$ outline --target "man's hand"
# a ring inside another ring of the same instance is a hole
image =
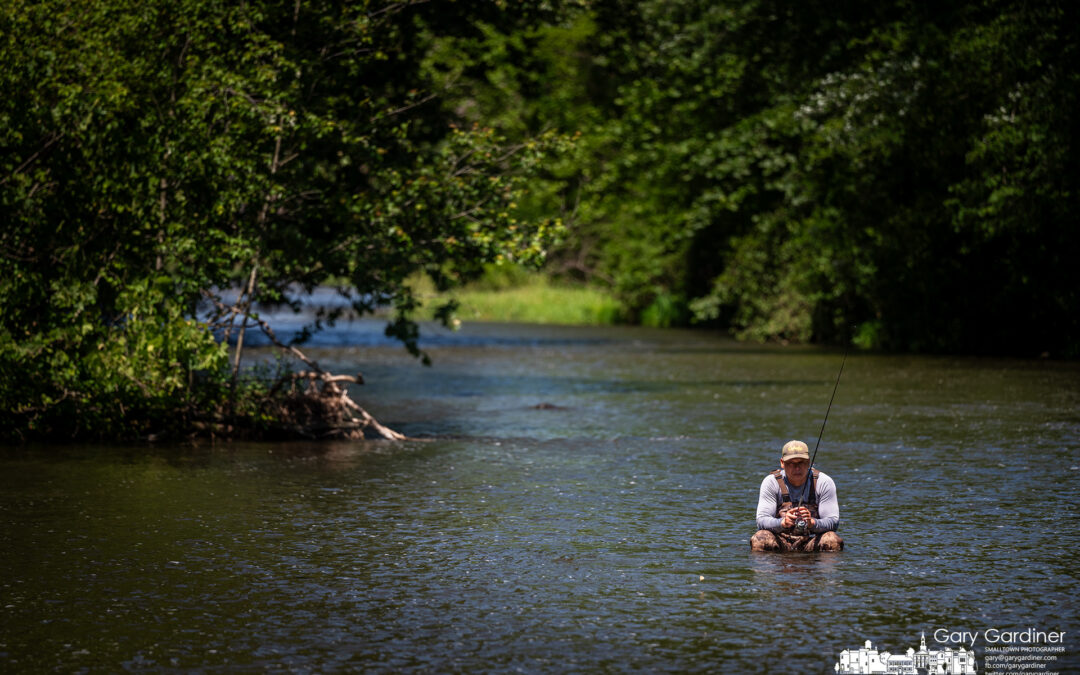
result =
[[[782,528],[786,530],[792,529],[798,519],[797,516],[797,512],[801,509],[795,508],[797,509],[792,509],[784,513],[781,524]]]
[[[792,525],[794,525],[794,522],[800,519],[805,521],[809,531],[812,531],[816,523],[815,519],[811,515],[810,510],[806,507],[798,507],[788,512],[790,514],[794,513],[795,517],[793,518]]]

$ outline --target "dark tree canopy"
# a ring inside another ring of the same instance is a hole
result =
[[[854,338],[862,346],[897,350],[1076,355],[1080,352],[1078,287],[1070,268],[1080,250],[1073,113],[1077,109],[1078,61],[1074,4],[1059,2],[841,2],[818,7],[762,0],[740,2],[644,1],[591,3],[571,21],[510,39],[487,36],[477,61],[514,54],[518,68],[505,67],[499,80],[477,78],[466,96],[475,117],[534,130],[548,126],[582,133],[577,161],[554,172],[564,186],[548,208],[565,208],[570,231],[549,267],[612,287],[639,319],[654,322],[708,321],[748,338],[840,342]]]
[[[322,284],[340,287],[360,315],[387,301],[396,308],[387,330],[418,354],[410,276],[424,271],[442,288],[473,278],[490,262],[545,263],[548,273],[607,287],[620,297],[632,321],[718,325],[745,339],[842,342],[889,350],[1075,356],[1080,355],[1080,288],[1071,269],[1080,254],[1074,113],[1080,88],[1074,4],[1059,2],[844,2],[818,7],[771,1],[642,0],[523,3],[95,0],[80,3],[12,1],[0,8],[0,363],[1,422],[13,437],[145,435],[163,428],[275,418],[267,403],[281,392],[240,370],[244,332],[262,329],[255,303],[286,303]],[[330,375],[307,363],[326,385]]]

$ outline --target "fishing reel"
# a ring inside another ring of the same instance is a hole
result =
[[[799,516],[792,526],[792,532],[800,537],[809,534],[809,523],[806,518]]]

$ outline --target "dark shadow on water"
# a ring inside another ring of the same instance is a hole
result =
[[[670,345],[660,346],[650,351],[660,354],[740,355],[777,357],[842,356],[843,350],[838,348],[816,345],[790,345],[743,343],[736,342],[733,338],[717,337],[715,343],[695,345]]]
[[[796,573],[815,570],[832,570],[848,552],[813,552],[805,553],[748,551],[751,567],[754,571],[771,574],[782,573]]]
[[[225,440],[215,441],[205,438],[197,438],[187,442],[136,443],[101,445],[88,443],[61,445],[30,444],[12,447],[0,447],[0,458],[9,461],[46,462],[61,465],[84,462],[89,466],[111,465],[124,466],[154,466],[185,471],[197,471],[241,464],[277,464],[293,462],[339,462],[354,463],[368,458],[399,457],[429,451],[434,437],[412,437],[402,441],[376,439],[311,441],[247,441]],[[438,440],[459,440],[440,436]]]

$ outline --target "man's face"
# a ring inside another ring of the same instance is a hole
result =
[[[781,462],[788,480],[793,486],[801,486],[807,478],[809,466],[809,461],[802,458],[795,458]]]

